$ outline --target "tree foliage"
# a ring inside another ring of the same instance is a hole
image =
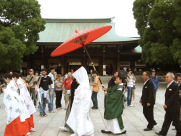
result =
[[[39,38],[38,32],[45,30],[45,21],[41,18],[40,11],[40,5],[39,5],[37,0],[0,0],[0,53],[0,70],[18,70],[22,67],[23,61],[24,60],[22,60],[25,55],[29,55],[34,53],[37,51],[38,47],[36,46],[36,42]]]
[[[179,54],[181,54],[181,23],[180,25],[181,19],[181,4],[180,0],[137,0],[134,2],[133,13],[134,11],[134,16],[136,20],[136,26],[140,35],[140,45],[142,46],[143,52],[142,57],[145,62],[152,65],[155,64],[157,65],[162,64],[181,64],[181,58]]]
[[[173,41],[173,46],[171,47],[171,51],[173,55],[174,60],[180,64],[181,66],[181,1],[179,0],[175,0],[175,6],[176,16],[174,21],[174,25],[176,29],[176,35]]]

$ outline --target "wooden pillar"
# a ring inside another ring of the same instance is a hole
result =
[[[136,61],[132,60],[130,62],[130,68],[134,71],[135,66],[135,62]]]
[[[105,63],[105,46],[102,46],[101,51],[102,49],[101,55],[100,53],[99,66],[99,70],[97,70],[101,76],[102,74],[103,76],[103,66]]]
[[[62,77],[65,73],[65,71],[67,60],[66,62],[66,57],[61,57],[61,71]]]
[[[47,62],[45,62],[49,60],[46,59],[46,56],[45,47],[41,46],[41,58],[42,62],[41,65],[44,65],[44,68],[47,68],[46,65]]]
[[[63,76],[65,74],[64,65],[62,63],[61,68],[61,75]]]
[[[120,49],[118,44],[117,51],[117,71],[120,72]]]
[[[105,56],[106,50],[105,49],[105,45],[103,46],[102,55],[102,67],[101,71],[103,75],[103,71],[104,71],[103,65],[105,65]]]
[[[43,57],[44,61],[44,65],[46,69],[49,69],[48,60],[48,56],[49,58],[48,53],[49,55],[48,50],[48,48],[44,47],[44,59]]]

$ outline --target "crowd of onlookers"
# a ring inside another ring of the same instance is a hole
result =
[[[70,96],[71,84],[73,80],[72,74],[74,70],[72,70],[64,75],[58,74],[57,73],[54,68],[50,68],[50,72],[48,74],[46,69],[42,69],[39,73],[39,71],[34,71],[33,69],[29,69],[27,73],[29,74],[25,77],[22,77],[26,80],[27,87],[34,102],[34,105],[37,106],[37,91],[40,85],[41,80],[43,71],[44,70],[46,71],[46,75],[50,77],[52,81],[52,96],[56,96],[56,100],[55,105],[56,103],[56,108],[61,108],[62,106],[61,102],[62,96],[63,93],[64,95],[65,105],[65,109],[67,108]],[[136,83],[135,85],[136,79],[136,78],[132,70],[130,69],[123,68],[121,72],[125,78],[124,84],[125,86],[125,92],[123,93],[127,92],[127,99],[124,101],[127,101],[127,105],[131,107],[134,106],[135,97]],[[92,92],[93,109],[98,109],[97,94],[98,93],[100,89],[99,87],[100,85],[98,73],[95,71],[91,70],[90,72],[91,78],[90,77],[91,82],[90,84],[92,87],[93,94]],[[150,77],[154,85],[155,92],[156,90],[157,92],[159,83],[158,79],[158,75],[157,77],[156,72],[154,69],[151,71],[151,75]],[[118,76],[118,72],[114,72],[114,74],[111,80],[109,81],[108,86],[109,87],[112,85],[114,85],[114,81],[117,76]],[[2,92],[2,89],[5,85],[2,75],[0,78],[0,92]],[[54,107],[53,100],[54,102],[54,97],[51,98],[52,103],[48,107],[50,108],[51,112],[54,112]],[[13,74],[12,72],[9,73]]]
[[[39,72],[32,69],[29,69],[28,71],[28,75],[23,77],[24,81],[26,82],[26,86],[29,91],[30,94],[34,103],[34,105],[39,107],[41,117],[42,116],[46,116],[46,114],[44,110],[43,111],[41,110],[46,108],[45,107],[47,102],[48,104],[48,109],[50,113],[54,113],[55,112],[54,107],[54,97],[56,97],[55,103],[56,109],[62,108],[62,102],[61,104],[62,98],[63,93],[64,95],[65,107],[64,105],[65,110],[67,109],[71,93],[71,85],[73,81],[73,77],[72,74],[74,71],[72,68],[71,72],[66,73],[65,75],[57,74],[54,67],[53,67],[49,69],[49,74],[47,70],[48,69],[43,69]],[[99,85],[100,85],[98,76],[96,71],[91,71],[92,79],[90,84],[93,88],[92,100],[94,106],[91,108],[95,109],[98,109],[97,96],[98,91],[99,93]],[[39,90],[40,94],[46,95],[40,92],[48,92],[49,94],[48,102],[46,100],[39,98],[43,96],[38,96],[38,92]],[[1,91],[2,93],[2,88],[6,86],[6,84],[3,79],[3,74],[0,81],[0,85]],[[38,99],[41,99],[43,102],[44,100],[42,107],[39,106],[41,105],[38,100]],[[13,72],[9,72],[9,74],[13,75]],[[50,94],[51,92],[51,96]]]

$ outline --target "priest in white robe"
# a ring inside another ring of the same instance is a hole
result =
[[[75,78],[79,85],[75,91],[73,105],[72,103],[72,108],[68,119],[66,123],[71,129],[71,130],[75,133],[70,136],[92,136],[94,133],[94,129],[93,124],[90,118],[89,113],[91,105],[91,96],[92,92],[90,88],[89,80],[87,72],[84,67],[82,67],[73,73],[73,77]]]

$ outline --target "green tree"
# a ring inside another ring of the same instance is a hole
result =
[[[174,25],[176,29],[176,35],[173,41],[173,46],[171,47],[171,51],[173,55],[174,60],[180,64],[181,66],[181,1],[179,0],[175,0],[175,6],[176,16],[174,21]]]
[[[42,19],[40,13],[40,5],[39,5],[37,0],[0,0],[0,53],[0,70],[19,70],[22,66],[23,62],[23,58],[25,55],[29,55],[34,53],[37,51],[38,47],[36,46],[36,42],[39,38],[38,32],[45,30],[45,20]]]
[[[152,9],[151,9],[148,17],[149,19],[149,21],[152,25],[152,29],[155,29],[154,34],[156,38],[155,40],[151,40],[150,50],[151,52],[151,63],[160,64],[169,64],[173,63],[173,59],[172,55],[170,51],[170,47],[172,46],[173,38],[175,37],[175,33],[176,31],[174,25],[173,27],[173,22],[175,17],[175,13],[174,4],[172,1],[173,0],[156,0],[154,4]]]
[[[133,13],[136,20],[136,26],[138,30],[139,35],[142,37],[145,30],[147,28],[150,26],[148,19],[148,17],[149,13],[153,6],[154,2],[154,0],[135,0],[133,8]]]
[[[134,11],[134,16],[136,20],[136,26],[139,32],[140,36],[140,45],[142,46],[143,50],[142,59],[148,64],[152,65],[157,64],[155,65],[166,64],[181,64],[181,58],[179,54],[181,54],[181,23],[180,25],[181,19],[181,4],[180,0],[151,0],[153,1],[145,0],[137,0],[134,2],[133,13]],[[143,7],[146,9],[143,9],[142,5],[148,5]]]
[[[150,52],[151,45],[150,47],[152,39],[155,39],[154,30],[150,29],[152,28],[152,23],[151,25],[148,19],[148,16],[153,6],[154,2],[154,0],[135,0],[133,7],[134,18],[136,19],[136,26],[138,30],[138,32],[140,36],[140,40],[139,42],[143,50],[142,51],[142,57],[145,62],[149,64],[151,61],[151,57],[147,57],[147,56],[151,56],[151,50]]]

